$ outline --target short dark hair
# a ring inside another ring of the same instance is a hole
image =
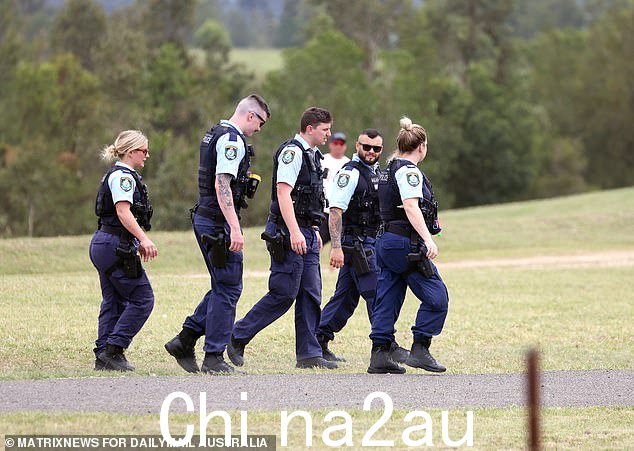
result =
[[[365,135],[372,139],[379,137],[383,138],[382,134],[376,129],[372,128],[367,128],[362,131],[360,135]]]
[[[321,123],[327,124],[332,123],[332,117],[329,111],[322,108],[316,107],[311,107],[304,111],[301,119],[300,128],[301,132],[305,132],[308,126],[310,125],[314,127]]]
[[[270,117],[270,110],[268,105],[264,99],[263,98],[263,97],[257,94],[252,94],[248,96],[248,99],[251,100],[255,101],[258,105],[266,114],[268,120]]]

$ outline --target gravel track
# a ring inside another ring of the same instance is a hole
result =
[[[519,406],[525,404],[524,392],[525,374],[455,374],[435,375],[429,374],[383,375],[311,373],[287,375],[247,375],[225,376],[196,375],[179,377],[102,377],[14,381],[0,381],[0,412],[35,411],[58,412],[112,412],[138,414],[159,414],[164,398],[171,392],[179,391],[190,395],[198,412],[199,392],[206,392],[208,413],[214,410],[268,410],[361,409],[365,398],[373,391],[386,392],[393,400],[395,409],[463,408]],[[541,374],[542,402],[543,406],[634,406],[634,369],[621,370],[596,370],[546,371]],[[176,399],[171,406],[170,412],[186,412],[184,402]],[[240,392],[248,392],[248,400],[241,401]],[[372,404],[382,409],[381,401]]]

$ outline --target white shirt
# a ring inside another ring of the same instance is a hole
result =
[[[216,146],[216,175],[221,174],[229,174],[236,178],[240,163],[244,157],[246,152],[243,139],[233,130],[219,137]],[[220,123],[225,126],[229,125],[236,129],[241,135],[242,132],[236,124],[223,119]]]
[[[136,183],[134,177],[130,174],[121,170],[116,170],[110,174],[108,181],[108,185],[112,194],[113,204],[123,201],[126,201],[132,204],[134,203],[133,199]],[[124,167],[133,171],[135,170],[130,166],[117,160],[115,167],[117,166]]]
[[[289,144],[281,151],[278,157],[277,179],[277,183],[286,183],[292,187],[294,187],[301,169],[303,159],[302,150],[297,146],[293,144]],[[304,148],[310,152],[313,159],[317,148],[310,148],[309,144],[297,133],[294,138],[294,139],[300,142]]]
[[[409,164],[400,168],[394,175],[398,186],[402,201],[411,198],[423,198],[423,179],[422,174],[415,164],[408,161],[411,164]]]
[[[342,158],[336,159],[329,153],[324,155],[324,158],[322,162],[322,167],[324,170],[328,169],[326,178],[324,180],[324,193],[327,200],[330,205],[331,202],[330,194],[331,192],[331,185],[336,175],[345,164],[351,160],[345,155]],[[324,208],[325,213],[329,213],[329,208],[328,207]]]

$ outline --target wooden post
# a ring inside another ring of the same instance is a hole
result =
[[[528,428],[528,449],[532,451],[536,451],[540,450],[540,434],[539,432],[540,426],[539,422],[540,418],[540,389],[539,366],[539,357],[537,349],[533,348],[528,352],[527,359],[528,406],[529,410],[528,421],[529,421]]]

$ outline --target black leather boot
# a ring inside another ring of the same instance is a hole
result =
[[[238,342],[231,334],[230,340],[226,347],[227,354],[231,362],[235,365],[240,367],[244,365],[244,351],[247,343]]]
[[[389,353],[390,351],[390,356],[394,362],[401,363],[405,363],[405,362],[409,356],[409,350],[399,346],[399,344],[395,341],[391,343]]]
[[[413,344],[408,358],[405,362],[405,364],[412,367],[419,368],[432,372],[446,372],[446,367],[436,361],[429,351],[429,347],[431,343],[431,337],[426,337],[421,341],[415,341]]]
[[[210,353],[206,353],[203,362],[201,366],[201,372],[206,373],[216,374],[221,373],[235,373],[235,369],[231,366],[225,362],[222,354]]]
[[[184,327],[181,332],[171,340],[164,345],[164,346],[168,353],[174,357],[179,365],[186,371],[192,373],[197,373],[199,370],[195,355],[195,345],[196,341],[199,336],[193,331]]]
[[[115,345],[107,344],[102,352],[97,357],[104,365],[104,369],[109,370],[124,371],[122,372],[134,371],[134,367],[129,363],[125,357],[123,348]]]
[[[328,361],[335,362],[343,362],[347,361],[344,358],[336,356],[328,347],[328,342],[331,340],[326,336],[321,334],[317,334],[317,339],[321,347],[322,351],[323,358]]]
[[[394,362],[390,355],[390,344],[382,344],[380,345],[373,345],[371,353],[371,358],[370,365],[367,370],[368,373],[373,374],[385,374],[389,373],[394,374],[403,374],[406,372],[405,368]]]

